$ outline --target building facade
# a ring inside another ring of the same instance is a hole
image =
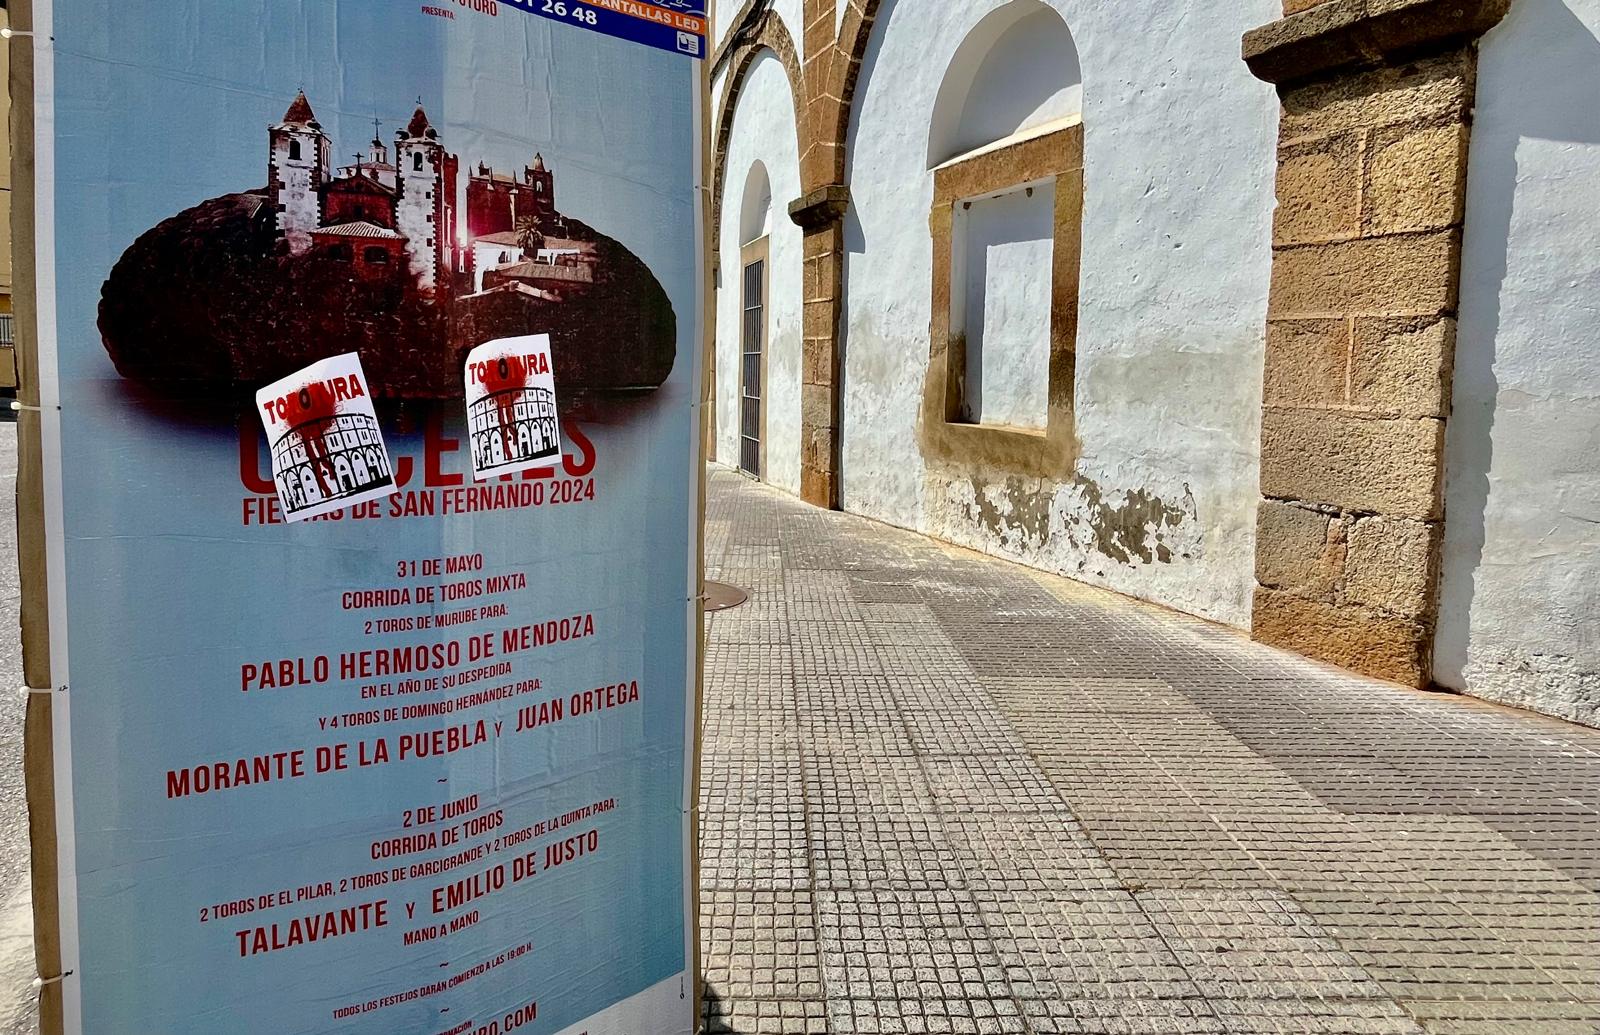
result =
[[[1600,252],[1588,245],[1600,183],[1600,0],[1248,0],[1234,5],[1089,3],[1084,0],[752,0],[718,11],[713,62],[716,283],[715,456],[821,506],[839,507],[1247,630],[1262,640],[1385,679],[1455,689],[1595,724],[1600,716],[1600,370],[1589,358],[1600,327]]]
[[[332,143],[303,91],[295,97],[281,120],[269,127],[268,185],[265,201],[275,223],[277,247],[290,256],[314,253],[350,264],[353,279],[383,280],[402,264],[423,297],[437,298],[516,289],[558,302],[593,285],[598,253],[594,241],[569,239],[570,224],[555,207],[555,176],[538,152],[520,174],[503,173],[480,161],[465,186],[466,227],[458,222],[463,209],[459,157],[447,150],[421,105],[394,138],[393,159],[376,121],[368,150],[354,155],[354,164],[334,169]]]

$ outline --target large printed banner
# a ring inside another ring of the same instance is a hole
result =
[[[694,1022],[691,803],[697,627],[700,88],[703,4],[521,0],[54,0],[37,4],[38,240],[53,659],[65,997],[68,1035],[467,1035],[688,1033]]]

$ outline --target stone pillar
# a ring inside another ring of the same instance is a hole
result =
[[[843,243],[842,219],[849,202],[848,188],[841,184],[829,184],[807,193],[789,205],[790,218],[804,230],[801,417],[801,496],[805,501],[824,508],[838,508],[840,497],[838,449],[841,413],[841,378],[838,333],[842,297]]]
[[[846,59],[839,49],[836,34],[835,0],[805,0],[803,7],[803,75],[805,102],[803,110],[797,110],[802,144],[801,159],[801,184],[808,197],[817,186],[843,183],[844,153],[843,120],[845,105],[841,98],[840,62]]]
[[[1253,634],[1260,640],[1379,677],[1423,687],[1430,683],[1443,512],[1442,479],[1458,298],[1467,151],[1475,84],[1477,36],[1501,19],[1510,0],[1286,0],[1288,17],[1245,35],[1244,58],[1257,76],[1278,85],[1281,104],[1272,282],[1268,316]]]

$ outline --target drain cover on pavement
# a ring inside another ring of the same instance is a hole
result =
[[[729,584],[706,580],[704,584],[704,610],[708,612],[718,611],[734,607],[746,602],[748,595],[747,591]]]

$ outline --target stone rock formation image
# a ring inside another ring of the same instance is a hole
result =
[[[357,350],[377,396],[399,399],[459,398],[463,358],[472,347],[490,339],[534,333],[550,334],[555,378],[562,394],[646,392],[661,386],[673,368],[677,320],[665,292],[646,265],[618,242],[555,208],[555,176],[538,153],[519,173],[505,173],[480,162],[466,177],[463,206],[459,158],[447,152],[420,105],[389,148],[378,134],[350,166],[332,169],[332,144],[302,92],[269,132],[268,186],[205,200],[146,231],[122,254],[102,288],[98,329],[120,375],[171,396],[224,392],[272,381],[321,358]]]

